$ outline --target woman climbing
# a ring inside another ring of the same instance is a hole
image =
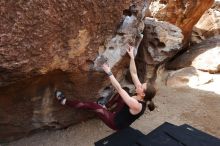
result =
[[[64,94],[60,91],[56,91],[55,94],[56,98],[59,100],[62,105],[66,105],[77,109],[85,109],[90,110],[96,113],[99,118],[109,127],[114,130],[119,130],[128,127],[137,119],[143,114],[146,108],[147,105],[149,109],[151,112],[155,108],[154,104],[152,100],[156,93],[156,91],[153,85],[148,83],[141,83],[137,75],[136,64],[135,66],[134,55],[134,48],[130,45],[127,50],[128,53],[130,57],[130,71],[133,83],[134,83],[135,87],[136,95],[134,96],[130,96],[121,86],[112,73],[110,68],[105,62],[102,67],[105,72],[108,76],[114,88],[116,89],[117,93],[109,102],[106,106],[110,106],[116,102],[118,106],[114,109],[114,113],[108,110],[104,107],[94,102],[86,102],[75,100],[69,100],[65,98]]]

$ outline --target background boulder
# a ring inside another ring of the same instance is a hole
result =
[[[184,35],[184,43],[186,43],[189,41],[193,27],[199,20],[205,11],[211,7],[214,1],[215,0],[153,0],[150,5],[149,10],[150,8],[150,13],[147,14],[152,16],[152,17],[156,18],[161,21],[166,21],[171,23],[181,28]]]
[[[204,40],[210,37],[216,36],[220,34],[220,1],[218,1],[216,0],[212,7],[205,12],[197,23],[193,28],[192,37],[191,42],[194,43],[199,43]]]
[[[170,71],[168,76],[167,77],[166,81],[166,85],[170,87],[178,87],[187,86],[192,87],[205,84],[211,82],[213,80],[212,76],[207,73],[200,71],[193,67],[187,67],[174,71]]]
[[[216,73],[220,72],[220,63],[219,59],[220,53],[220,36],[216,36],[208,39],[200,43],[190,47],[190,49],[184,53],[172,60],[171,62],[167,63],[166,68],[172,70],[174,70],[186,67],[192,66],[200,70],[212,73]]]

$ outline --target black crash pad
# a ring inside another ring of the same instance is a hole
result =
[[[120,131],[114,133],[107,137],[102,139],[95,143],[95,146],[220,146],[220,139],[194,128],[186,124],[179,126],[177,126],[166,122],[151,132],[149,134],[145,135],[139,131],[134,129],[130,127]]]
[[[138,139],[136,143],[139,146],[185,146],[178,141],[174,139],[165,133],[163,132],[167,129],[172,128],[176,128],[178,127],[174,125],[166,122],[160,126],[145,136],[141,138]]]
[[[176,126],[172,124],[166,122],[145,136],[139,139],[138,140],[136,143],[138,146],[220,146],[220,139],[217,138],[201,131],[194,128],[186,124],[185,124],[181,126]]]
[[[124,129],[114,133],[96,142],[95,141],[95,146],[134,146],[134,145],[138,138],[142,137],[143,136],[145,135],[138,130],[134,129],[130,127],[125,129]]]
[[[187,124],[183,124],[185,125],[181,125],[180,127],[184,128],[190,131],[191,135],[195,135],[193,136],[208,140],[211,145],[212,143],[212,146],[220,146],[220,138],[215,137],[206,133],[204,133],[204,132],[194,128],[194,127],[191,126]]]
[[[165,129],[165,133],[179,141],[181,141],[184,145],[189,146],[220,146],[220,139],[217,138],[201,131],[190,126],[185,124],[185,125],[180,126],[177,128],[172,127],[168,129]]]

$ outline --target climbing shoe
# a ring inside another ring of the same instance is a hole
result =
[[[106,87],[100,95],[100,97],[97,101],[97,105],[98,104],[102,106],[105,106],[111,98],[114,93],[112,88],[108,87],[107,88]]]
[[[60,103],[64,105],[66,101],[66,99],[64,95],[61,91],[56,90],[55,92],[55,96]]]

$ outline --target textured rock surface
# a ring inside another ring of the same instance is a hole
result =
[[[124,74],[123,70],[128,67],[128,56],[125,56],[125,46],[129,41],[137,45],[141,41],[140,33],[143,29],[143,22],[141,22],[146,9],[145,1],[141,0],[131,1],[132,0],[108,1],[90,1],[84,0],[80,1],[64,0],[56,0],[52,1],[48,0],[41,1],[35,0],[26,1],[22,0],[16,2],[4,0],[0,2],[0,17],[1,21],[0,34],[0,112],[0,135],[1,141],[6,140],[11,140],[23,136],[31,131],[39,129],[60,128],[79,122],[92,116],[88,112],[61,107],[53,98],[55,89],[60,89],[70,98],[80,98],[80,100],[87,100],[94,101],[99,95],[103,88],[109,84],[109,81],[104,73],[99,71],[100,60],[96,59],[102,55],[111,62],[111,66],[115,75],[118,79],[122,79]],[[124,20],[131,19],[126,26]],[[115,58],[110,58],[116,54],[120,54]]]
[[[155,19],[150,18],[146,18],[145,21],[145,27],[146,25],[144,32],[144,42],[148,52],[149,52],[154,64],[158,64],[169,58],[174,56],[181,48],[182,46],[182,42],[183,38],[182,31],[177,27],[176,26],[166,22],[158,21]]]
[[[16,82],[21,79],[30,78],[37,75],[45,74],[56,69],[60,69],[64,71],[72,72],[79,69],[80,67],[86,70],[86,66],[89,65],[90,61],[94,60],[98,51],[99,46],[104,43],[107,36],[111,35],[116,31],[116,27],[119,23],[121,19],[123,10],[128,9],[131,0],[123,1],[119,1],[119,3],[108,1],[109,2],[102,1],[98,2],[86,1],[39,1],[34,0],[30,1],[24,1],[14,2],[5,0],[1,2],[1,48],[0,53],[1,57],[0,61],[1,67],[1,71],[4,72],[4,77],[1,76],[1,86]]]
[[[185,67],[187,68],[179,69],[180,70],[170,72],[167,78],[166,83],[167,86],[174,87],[188,86],[192,87],[208,83],[212,81],[212,76],[208,73],[207,73],[200,71],[193,67]]]
[[[198,22],[193,28],[192,39],[192,43],[199,43],[204,40],[210,37],[219,35],[220,33],[220,1],[215,1],[215,2],[211,8],[205,12]]]
[[[158,21],[155,19],[146,17],[144,23],[145,21],[144,37],[140,47],[139,46],[139,51],[136,59],[137,65],[138,70],[145,74],[145,68],[147,71],[147,78],[152,78],[155,74],[155,67],[172,57],[182,48],[182,43],[183,37],[181,29],[172,24],[171,24],[167,22]],[[142,76],[140,72],[138,76]]]
[[[191,47],[188,51],[183,54],[179,56],[175,59],[168,63],[166,67],[168,69],[173,69],[173,70],[182,68],[190,66],[194,66],[197,69],[210,72],[213,73],[220,72],[220,63],[219,59],[220,55],[220,36],[215,36],[217,37],[210,38],[206,40],[201,43]]]
[[[181,28],[183,32],[185,38],[184,39],[186,42],[190,38],[193,26],[196,24],[205,11],[211,7],[214,1],[215,0],[152,0],[150,7],[150,12],[153,17],[159,19],[157,20],[165,21],[169,22]]]

